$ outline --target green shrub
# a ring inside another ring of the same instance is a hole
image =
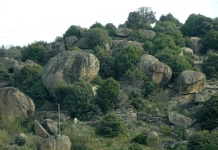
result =
[[[64,40],[66,37],[72,36],[76,36],[79,40],[81,38],[80,35],[80,27],[79,26],[71,25],[67,30],[67,32],[66,30],[64,34],[63,35]]]
[[[178,30],[174,30],[173,32],[167,31],[168,32],[164,32],[164,34],[172,36],[174,39],[174,43],[175,41],[176,46],[183,47],[187,46],[186,45],[186,40],[187,39],[183,38],[183,36],[182,32]]]
[[[116,115],[115,113],[109,112],[111,113],[107,113],[102,119],[100,129],[100,133],[106,137],[112,138],[124,133],[124,124],[123,120],[119,119]]]
[[[107,43],[109,43],[110,45],[111,41],[111,40],[108,34],[107,30],[106,30],[99,28],[91,28],[93,29],[89,29],[86,36],[87,40],[87,43],[88,47],[89,47],[93,49],[94,47],[99,45],[100,46],[104,48]]]
[[[217,119],[218,111],[218,94],[213,95],[210,99],[211,100],[206,101],[203,106],[199,110],[196,114],[197,122],[200,123],[201,127],[204,129],[211,130],[217,127],[218,127],[217,122],[218,124],[218,117]]]
[[[204,61],[203,62],[202,67],[202,71],[205,75],[206,73],[207,78],[211,79],[212,78],[218,78],[218,55],[210,54],[208,54],[208,59],[207,59]]]
[[[105,27],[109,34],[109,36],[113,36],[115,33],[116,29],[117,29],[115,25],[112,24],[114,23],[107,23],[105,26]]]
[[[95,28],[105,29],[105,27],[100,23],[96,21],[90,28],[90,29]]]
[[[161,15],[160,19],[158,20],[161,21],[170,21],[176,24],[177,27],[179,27],[183,24],[181,23],[180,22],[177,18],[176,18],[170,13],[168,14],[165,16],[166,15]]]
[[[130,100],[133,100],[135,98],[141,98],[141,94],[140,90],[132,90],[128,95]]]
[[[150,41],[146,41],[143,46],[143,47],[146,52],[150,52],[149,51],[151,52],[153,49],[153,43]]]
[[[161,140],[159,136],[150,136],[152,137],[147,137],[147,141],[146,142],[149,147],[156,147],[156,148],[160,147],[162,143],[161,144]]]
[[[7,69],[5,69],[4,65],[1,61],[0,63],[0,81],[10,81],[10,76]]]
[[[90,83],[95,85],[95,84],[100,86],[104,81],[101,77],[101,76],[98,75],[96,76],[95,77]]]
[[[109,79],[106,79],[104,83],[97,89],[97,98],[96,96],[98,106],[101,108],[102,112],[107,113],[109,111],[113,109],[113,101],[120,92],[120,85],[117,81],[112,78],[107,78]]]
[[[76,47],[71,47],[66,51],[72,51],[85,52],[83,50],[78,47],[74,46]]]
[[[176,27],[176,24],[174,22],[168,21],[159,21],[155,24],[162,26],[160,27],[166,27],[164,28],[169,27]]]
[[[149,94],[153,93],[155,91],[155,87],[153,83],[150,81],[145,81],[142,86],[142,94],[143,94],[145,98],[147,98]]]
[[[187,150],[216,150],[218,146],[217,139],[218,141],[218,132],[214,132],[210,133],[207,131],[203,131],[195,133],[189,138],[189,141],[187,145]]]
[[[143,43],[150,39],[149,37],[148,37],[143,33],[139,31],[134,31],[132,32],[131,32],[129,36],[127,38],[128,41],[136,41],[142,43]]]
[[[3,148],[1,146],[5,146],[8,145],[11,141],[12,143],[12,139],[8,133],[4,130],[0,130],[0,144],[0,148]]]
[[[118,76],[117,78],[122,76],[127,70],[135,66],[138,62],[140,58],[140,56],[144,54],[145,53],[144,50],[141,49],[136,47],[135,45],[131,45],[125,48],[116,55],[115,59],[115,63],[117,75]]]
[[[213,29],[209,31],[204,35],[204,36],[201,41],[201,43],[202,43],[204,47],[201,51],[202,53],[206,53],[208,51],[206,50],[213,49],[217,51],[218,51],[218,31],[217,31]]]
[[[135,109],[139,111],[140,110],[144,107],[144,103],[142,98],[134,98],[132,101],[131,105],[133,105]]]
[[[14,75],[14,79],[15,83],[17,83],[21,85],[23,81],[29,79],[35,75],[37,76],[41,76],[43,68],[42,70],[42,67],[39,65],[32,65],[34,66],[29,65],[25,65],[24,67],[16,71]]]
[[[132,28],[130,29],[137,30],[143,28],[142,19],[142,17],[141,17],[139,12],[130,12],[126,22],[125,23],[127,28]]]
[[[100,65],[99,75],[103,78],[107,78],[115,76],[115,71],[114,58],[112,57],[112,53],[109,52],[99,46],[96,46],[94,49],[94,50],[93,54],[98,58]]]
[[[139,145],[141,144],[135,143],[131,144],[128,148],[128,150],[143,150],[143,148]]]
[[[72,85],[71,84],[67,84],[64,82],[60,82],[52,92],[52,101],[61,105],[66,105],[68,110],[73,118],[78,118],[78,119],[83,121],[91,119],[91,118],[96,112],[96,106],[93,104],[92,103],[94,95],[91,84],[90,83],[86,83],[83,79],[80,79]]]
[[[161,133],[165,136],[171,136],[172,134],[171,130],[170,130],[169,126],[164,126],[163,124],[160,128]]]
[[[25,48],[22,52],[21,50],[22,54],[22,60],[23,62],[27,60],[32,60],[37,63],[41,63],[43,61],[43,57],[44,53],[46,50],[44,46],[42,45],[44,44],[39,45],[41,44],[34,42],[36,43],[29,44],[26,49]]]
[[[105,138],[105,142],[107,147],[111,147],[113,143],[113,140],[111,138],[107,138],[106,140]]]
[[[57,36],[56,35],[55,42],[62,42],[63,40],[63,36]]]
[[[140,144],[142,144],[146,145],[146,141],[147,139],[145,135],[143,134],[145,133],[141,133],[137,135],[132,139],[132,142]]]

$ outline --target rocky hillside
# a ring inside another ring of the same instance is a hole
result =
[[[217,64],[218,56],[218,21],[201,15],[191,14],[184,25],[171,15],[162,16],[153,28],[147,24],[140,24],[141,22],[131,22],[130,18],[135,16],[131,12],[126,22],[117,28],[111,22],[104,26],[97,22],[88,29],[73,25],[61,36],[57,36],[54,42],[37,41],[23,47],[13,46],[6,50],[2,45],[0,52],[0,149],[5,150],[75,150],[93,150],[112,149],[116,150],[169,149],[186,150],[184,149],[216,150],[218,146],[218,105],[218,68]],[[59,121],[58,104],[60,104],[60,124]],[[196,20],[203,20],[197,24]]]

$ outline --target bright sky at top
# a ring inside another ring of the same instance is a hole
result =
[[[212,18],[218,17],[218,0],[144,0],[108,0],[110,1],[102,0],[33,0],[0,0],[0,45],[6,45],[23,46],[35,41],[43,40],[49,42],[53,42],[56,36],[60,36],[67,30],[70,25],[79,25],[88,28],[97,21],[104,25],[107,23],[113,23],[116,27],[127,20],[129,12],[135,11],[138,7],[151,7],[156,13],[156,18],[159,19],[162,14],[166,15],[170,12],[172,14],[183,23],[185,22],[189,15],[193,13],[203,15]]]

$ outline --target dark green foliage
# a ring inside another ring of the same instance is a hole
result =
[[[141,17],[139,12],[130,12],[126,22],[125,23],[127,28],[132,28],[130,29],[136,30],[141,29],[146,27],[144,26],[146,25],[142,24],[142,17]]]
[[[31,78],[35,75],[37,76],[41,76],[43,68],[42,70],[42,67],[40,65],[36,65],[30,66],[32,65],[27,65],[22,68],[16,71],[14,75],[14,79],[15,83],[22,84],[23,81]]]
[[[107,78],[109,79],[106,79],[104,83],[97,89],[97,95],[96,100],[99,107],[101,108],[102,112],[106,113],[111,110],[112,110],[114,105],[113,102],[113,101],[120,92],[120,85],[117,81],[112,78]]]
[[[103,78],[106,78],[113,77],[115,73],[114,57],[113,59],[112,55],[113,54],[109,52],[99,46],[96,46],[94,49],[94,50],[93,54],[98,58],[100,65],[99,75]]]
[[[71,47],[66,51],[72,51],[85,52],[83,50],[78,47],[74,46],[76,47]]]
[[[167,16],[163,15],[161,16],[159,20],[160,21],[170,21],[176,24],[177,27],[179,27],[183,24],[181,23],[180,22],[177,18],[176,18],[170,13],[166,15]]]
[[[153,43],[150,41],[146,41],[143,46],[144,50],[147,52],[151,51],[149,52],[151,52],[153,48]]]
[[[83,79],[80,79],[72,85],[71,84],[67,84],[64,82],[60,82],[52,92],[52,97],[53,97],[52,101],[56,103],[58,103],[62,106],[63,105],[67,106],[67,109],[70,113],[73,119],[74,118],[78,118],[78,119],[83,121],[90,120],[92,116],[96,113],[96,107],[92,102],[94,95],[91,84],[90,83],[86,83]]]
[[[181,28],[181,30],[184,36],[197,37],[203,37],[209,30],[213,29],[218,30],[218,23],[212,19],[199,14],[198,15],[194,14],[191,14],[188,18],[185,23]]]
[[[160,128],[161,133],[165,136],[171,136],[172,134],[172,133],[169,126],[165,126],[163,124]]]
[[[130,145],[128,149],[129,150],[143,150],[143,148],[139,145],[141,144],[135,143],[134,143]]]
[[[9,81],[10,80],[10,76],[7,69],[5,69],[4,65],[1,61],[0,64],[0,81]]]
[[[186,40],[187,39],[183,38],[183,36],[182,32],[178,30],[174,30],[173,32],[168,31],[164,33],[167,35],[169,35],[173,37],[174,39],[174,43],[175,41],[176,46],[183,47],[187,46],[186,45]]]
[[[139,90],[132,90],[128,95],[130,100],[133,100],[135,98],[140,98],[141,96],[141,94]]]
[[[115,58],[115,62],[116,70],[118,77],[121,77],[125,72],[126,71],[131,68],[134,67],[139,60],[141,55],[142,55],[146,52],[145,51],[139,48],[134,45],[131,45],[127,47],[117,54]]]
[[[218,148],[218,141],[217,143],[218,137],[218,132],[214,132],[210,133],[207,131],[202,131],[200,132],[194,133],[189,139],[189,141],[187,145],[187,150],[217,150]]]
[[[126,23],[122,24],[120,24],[118,25],[118,29],[121,28],[122,28],[126,27]]]
[[[150,39],[149,37],[148,37],[143,33],[139,31],[133,31],[133,33],[132,31],[128,37],[127,36],[128,41],[136,41],[142,43],[143,43]]]
[[[159,59],[159,61],[166,63],[169,67],[171,67],[173,72],[171,80],[173,81],[185,70],[190,70],[192,69],[192,65],[185,59],[185,57],[180,56],[179,57],[178,52],[177,52],[173,50],[167,49],[165,49],[161,51],[156,54],[155,57]]]
[[[197,121],[201,126],[204,129],[211,130],[217,127],[218,127],[218,117],[217,119],[218,113],[218,94],[213,95],[210,99],[211,100],[206,101],[203,106],[199,110],[196,114]]]
[[[22,60],[23,62],[29,59],[30,60],[32,60],[37,63],[41,63],[42,62],[44,53],[46,50],[42,43],[41,44],[36,42],[34,43],[33,43],[27,46],[27,48],[20,52],[22,52]]]
[[[137,11],[141,17],[142,19],[141,24],[144,25],[149,25],[150,27],[150,24],[154,24],[157,20],[155,16],[156,12],[153,12],[151,8],[152,7],[139,7],[137,10]]]
[[[132,103],[131,103],[134,107],[135,109],[139,111],[140,110],[144,107],[144,103],[142,98],[133,98]]]
[[[95,78],[89,83],[93,84],[100,85],[105,81],[100,77],[102,76],[99,75],[95,76]]]
[[[206,74],[207,78],[218,78],[218,55],[210,54],[208,55],[208,59],[205,60],[202,65],[202,70],[203,70],[202,72]]]
[[[194,61],[192,59],[192,55],[190,53],[183,51],[183,54],[186,60],[192,65],[192,69],[191,70],[200,72],[200,69],[196,66],[194,65]]]
[[[202,39],[201,43],[202,43],[204,47],[201,52],[204,53],[205,53],[208,51],[206,50],[213,49],[217,51],[218,51],[218,31],[217,31],[213,29],[209,31],[208,31]]]
[[[94,28],[98,28],[105,29],[105,27],[100,23],[96,21],[90,28],[90,29]]]
[[[145,135],[143,134],[145,133],[141,133],[139,134],[132,139],[132,142],[140,144],[142,144],[146,145],[146,140],[147,140]]]
[[[159,34],[155,36],[153,43],[154,46],[152,50],[148,51],[150,53],[148,54],[154,55],[159,51],[160,51],[166,48],[171,49],[177,51],[179,51],[179,48],[175,45],[174,38],[172,36],[164,34],[165,33],[159,33]]]
[[[124,133],[124,124],[123,120],[119,119],[115,113],[109,113],[105,115],[102,119],[100,129],[100,133],[106,137],[112,138]]]
[[[79,40],[81,38],[80,35],[80,27],[79,26],[71,25],[68,29],[63,35],[64,40],[65,38],[71,36],[76,36]]]
[[[116,29],[117,29],[115,25],[112,24],[114,23],[107,23],[105,26],[105,27],[109,34],[109,36],[113,36],[115,33]]]
[[[143,83],[142,88],[142,93],[146,99],[148,96],[148,95],[155,91],[155,87],[153,83],[151,81],[147,81]]]
[[[169,21],[159,21],[155,24],[162,26],[160,27],[166,27],[164,28],[171,27],[175,28],[176,26],[177,25],[173,22]]]
[[[108,34],[108,31],[100,28],[91,28],[93,29],[89,29],[86,36],[87,40],[88,47],[93,48],[99,45],[100,46],[104,48],[107,43],[111,43],[111,40]]]

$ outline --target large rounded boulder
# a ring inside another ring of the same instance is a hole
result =
[[[185,94],[196,93],[204,89],[204,88],[206,84],[206,77],[203,73],[195,71],[189,70],[185,70],[178,76],[174,82],[173,89],[181,94]]]
[[[115,36],[126,37],[130,35],[130,34],[133,30],[129,28],[127,28],[123,27],[125,28],[120,28],[115,31]]]
[[[98,59],[92,54],[73,51],[67,51],[57,54],[55,57],[51,58],[43,69],[42,76],[43,83],[47,90],[49,91],[53,90],[60,81],[63,81],[69,84],[72,84],[80,78],[84,79],[86,82],[90,82],[98,73],[100,65]]]
[[[4,88],[0,88],[0,116],[2,116],[6,117],[11,116],[15,118],[26,118],[34,115],[35,110],[35,106],[31,98],[22,92],[15,88],[11,87],[6,87]]]
[[[139,67],[140,67],[144,68],[149,79],[150,80],[153,82],[156,87],[165,87],[171,78],[172,74],[172,70],[169,66],[164,63],[160,62],[158,59],[151,55],[145,55],[147,54],[143,55],[142,55],[138,64],[136,65]]]

